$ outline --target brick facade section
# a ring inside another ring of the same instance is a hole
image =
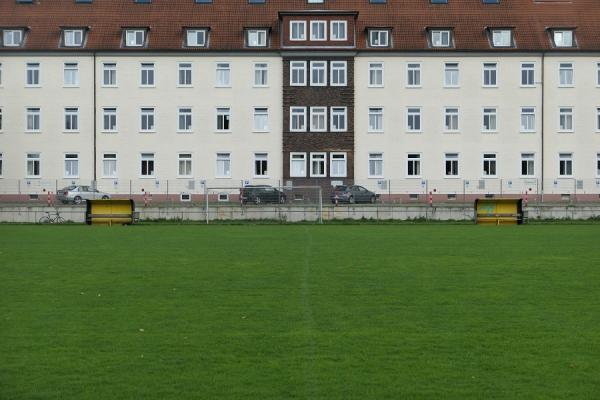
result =
[[[292,180],[295,185],[320,185],[330,188],[332,180],[353,183],[354,174],[354,59],[350,57],[330,57],[326,58],[312,57],[291,57],[283,59],[283,177],[285,181]],[[327,74],[328,86],[290,86],[290,61],[307,61],[307,83],[310,82],[310,61],[323,61],[328,61]],[[328,132],[310,132],[310,106],[321,106],[328,107],[327,114]],[[327,178],[310,178],[310,152],[327,152]],[[307,175],[306,179],[290,177],[290,152],[307,152]],[[290,132],[290,110],[292,106],[307,107],[307,132]],[[347,132],[329,132],[329,127],[331,123],[330,107],[334,106],[347,107]],[[330,177],[330,152],[346,152],[347,162],[347,174],[346,178]],[[347,61],[347,86],[330,86],[330,61]]]

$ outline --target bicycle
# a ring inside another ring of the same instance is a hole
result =
[[[59,215],[61,214],[57,211],[53,213],[46,211],[46,215],[41,217],[38,222],[41,224],[60,224],[66,222],[64,218]]]

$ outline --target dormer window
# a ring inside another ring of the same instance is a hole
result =
[[[327,40],[327,22],[325,21],[312,21],[310,22],[311,34],[311,40],[314,41],[323,41]]]
[[[452,39],[451,30],[445,29],[446,30],[439,29],[435,29],[430,31],[431,39],[431,47],[440,47],[442,48],[447,47],[451,47]]]
[[[508,29],[491,29],[491,41],[493,47],[513,47],[512,30]]]
[[[84,29],[64,29],[63,32],[63,43],[65,47],[82,47],[84,40]]]
[[[555,47],[575,47],[574,34],[573,30],[561,29],[556,29],[552,31],[552,36]]]
[[[371,47],[389,47],[389,30],[385,29],[371,29],[368,31],[369,45]]]
[[[306,39],[306,22],[304,21],[290,21],[290,40],[293,41],[305,41]]]
[[[144,47],[146,40],[146,29],[127,29],[125,32],[125,47]]]
[[[208,37],[208,29],[190,29],[192,28],[186,30],[186,47],[207,47]]]
[[[4,29],[2,37],[3,41],[3,47],[18,47],[22,46],[23,42],[23,29]]]
[[[247,47],[268,47],[268,29],[246,29],[246,39]]]

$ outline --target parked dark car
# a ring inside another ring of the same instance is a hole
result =
[[[249,203],[253,203],[257,204],[266,203],[281,204],[285,203],[287,199],[285,194],[279,190],[270,186],[266,185],[249,185],[241,189],[241,200],[243,204]]]
[[[336,186],[333,191],[331,195],[331,202],[335,204],[336,200],[340,203],[376,203],[379,195],[375,193],[370,191],[363,187],[358,185],[347,186],[343,185],[344,186]]]

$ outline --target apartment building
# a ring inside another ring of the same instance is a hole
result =
[[[461,186],[480,191],[520,191],[532,185],[548,192],[574,187],[584,193],[600,193],[600,40],[597,34],[600,5],[594,0],[553,1],[549,0],[133,0],[6,0],[0,4],[0,187],[14,188],[13,180],[36,189],[38,181],[96,182],[116,191],[127,181],[156,186],[165,181],[185,182],[180,186],[257,184],[330,185],[356,182],[378,191],[418,192],[433,181],[440,192]]]

